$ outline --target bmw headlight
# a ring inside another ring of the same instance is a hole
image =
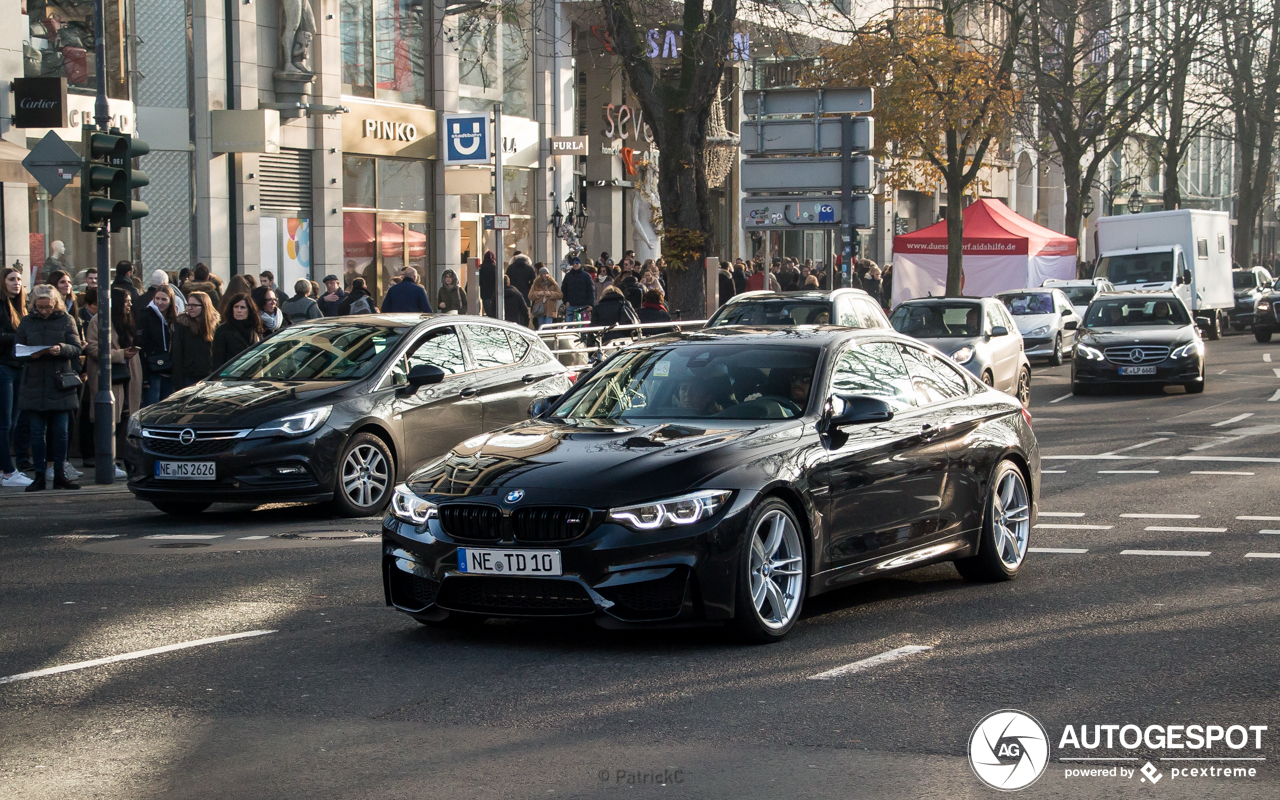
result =
[[[692,524],[712,516],[720,510],[732,494],[730,490],[705,490],[699,492],[641,505],[611,509],[609,513],[610,519],[635,530],[651,530],[666,527]]]
[[[437,507],[417,495],[404,484],[399,484],[394,489],[390,507],[392,515],[400,520],[420,527],[429,519],[437,515]]]
[[[1078,343],[1075,349],[1076,355],[1087,360],[1092,360],[1101,361],[1105,360],[1103,353],[1098,349],[1083,343]]]
[[[301,436],[312,432],[325,422],[330,414],[333,406],[323,406],[275,420],[258,426],[253,432],[254,436],[272,435]]]
[[[1044,336],[1048,334],[1049,330],[1049,326],[1041,326],[1026,333],[1025,336],[1034,337]]]
[[[973,358],[974,352],[974,348],[970,346],[965,346],[958,349],[951,354],[951,358],[957,363],[964,364],[968,362]]]
[[[1176,348],[1171,352],[1170,357],[1176,359],[1188,358],[1194,355],[1201,355],[1204,351],[1204,344],[1198,339]]]

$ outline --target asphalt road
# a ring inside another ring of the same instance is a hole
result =
[[[815,599],[788,640],[765,648],[740,646],[716,631],[610,632],[586,625],[492,622],[466,633],[428,629],[383,606],[374,520],[336,520],[307,507],[215,508],[193,523],[178,524],[118,491],[26,496],[5,489],[0,506],[0,798],[421,798],[425,797],[960,798],[994,796],[975,776],[966,755],[970,733],[985,714],[1010,707],[1035,716],[1049,732],[1052,761],[1026,797],[1280,797],[1280,633],[1280,557],[1279,527],[1280,347],[1236,336],[1209,345],[1209,384],[1201,396],[1172,390],[1071,398],[1067,367],[1035,369],[1032,410],[1047,469],[1033,551],[1018,581],[997,585],[966,584],[950,565],[931,566]],[[1066,725],[1265,725],[1260,749],[1168,750],[1059,748]],[[219,636],[268,632],[16,681],[3,677]],[[1160,777],[1065,777],[1072,767],[1138,769],[1150,761]],[[827,680],[811,676],[904,647],[926,648]],[[1223,766],[1255,768],[1253,778],[1179,777],[1172,770]],[[1170,757],[1259,758],[1243,762],[1171,762]],[[1063,762],[1078,755],[1132,761]]]

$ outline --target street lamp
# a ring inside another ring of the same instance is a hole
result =
[[[1131,214],[1141,214],[1145,206],[1144,200],[1136,187],[1128,199],[1127,208]]]
[[[557,203],[550,217],[550,225],[554,235],[558,235],[564,219],[564,217]]]
[[[1093,213],[1095,209],[1091,195],[1086,194],[1086,196],[1083,201],[1081,209],[1082,215],[1086,218],[1090,217]]]

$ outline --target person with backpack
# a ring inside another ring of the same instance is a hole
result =
[[[617,286],[610,286],[604,292],[599,302],[592,309],[592,325],[604,327],[619,325],[634,325],[640,322],[637,312]],[[603,341],[608,342],[616,339],[633,337],[639,335],[634,330],[608,331],[604,333]]]
[[[317,302],[309,296],[313,286],[307,279],[299,279],[295,284],[295,296],[281,305],[282,310],[288,319],[289,324],[297,324],[312,319],[317,319],[324,316]]]
[[[338,305],[336,315],[340,316],[376,313],[377,309],[373,304],[372,297],[363,278],[354,278],[351,284],[350,291]]]

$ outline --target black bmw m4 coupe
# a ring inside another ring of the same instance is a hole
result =
[[[730,327],[644,339],[601,363],[563,395],[534,401],[526,422],[467,439],[396,487],[383,527],[383,574],[386,602],[424,623],[464,623],[491,617],[594,616],[603,627],[728,623],[750,641],[781,639],[799,619],[805,598],[901,570],[950,559],[968,579],[991,581],[1014,579],[1025,562],[1039,494],[1040,458],[1029,415],[1014,398],[982,385],[939,353],[893,331],[822,327],[779,330]]]

